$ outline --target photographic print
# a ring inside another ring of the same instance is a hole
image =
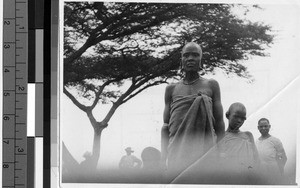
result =
[[[171,184],[177,187],[216,185],[281,185],[296,186],[297,142],[299,119],[299,91],[300,79],[299,48],[300,4],[296,1],[285,2],[279,1],[269,2],[253,1],[187,2],[153,1],[149,2],[109,1],[65,1],[60,3],[60,42],[59,133],[60,179],[61,187],[137,186],[165,186]]]

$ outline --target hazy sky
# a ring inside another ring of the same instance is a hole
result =
[[[300,121],[299,115],[300,109],[300,86],[300,65],[299,61],[300,57],[299,51],[300,47],[300,16],[299,5],[282,3],[284,4],[267,4],[261,5],[264,9],[249,12],[248,19],[256,21],[261,21],[272,26],[276,36],[274,43],[269,51],[270,57],[255,57],[245,62],[251,75],[256,80],[252,83],[248,83],[247,80],[234,76],[228,77],[219,71],[214,75],[207,75],[204,77],[216,79],[220,83],[222,103],[225,113],[231,103],[239,101],[246,105],[247,111],[247,119],[241,130],[246,130],[251,131],[256,139],[260,136],[257,127],[257,122],[260,117],[268,117],[272,126],[270,133],[281,140],[286,150],[288,157],[287,169],[290,170],[294,166],[296,142],[297,127]],[[101,156],[98,167],[103,169],[117,167],[119,160],[125,153],[124,149],[130,145],[135,151],[133,154],[140,158],[140,154],[145,147],[152,146],[160,149],[160,129],[163,123],[162,117],[164,105],[163,101],[165,85],[161,85],[146,90],[120,107],[116,112],[109,123],[108,128],[103,131],[101,142]],[[60,125],[60,137],[76,160],[80,163],[84,158],[81,156],[87,151],[92,151],[93,133],[92,127],[86,115],[80,110],[61,92]],[[95,116],[100,120],[107,112],[109,105],[103,105],[94,111]],[[227,120],[224,115],[225,124],[227,128]]]

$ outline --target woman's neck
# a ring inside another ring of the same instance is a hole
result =
[[[184,75],[186,76],[183,78],[183,83],[188,85],[192,84],[198,80],[199,80],[200,76],[199,76],[198,72],[188,72]]]
[[[184,80],[188,81],[192,81],[199,78],[200,77],[198,73],[199,72],[193,72],[195,71],[191,72],[186,72],[185,75]]]

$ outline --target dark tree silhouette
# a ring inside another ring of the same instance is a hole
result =
[[[182,75],[178,70],[180,66],[180,50],[187,41],[195,41],[203,47],[203,72],[212,72],[216,66],[222,69],[227,73],[233,73],[243,77],[248,77],[247,70],[240,62],[254,55],[265,56],[264,50],[273,42],[273,36],[267,33],[271,30],[270,26],[260,23],[253,23],[235,16],[232,12],[232,7],[239,6],[247,12],[248,8],[240,5],[218,4],[190,4],[168,3],[142,3],[76,2],[66,2],[64,8],[64,92],[76,106],[86,113],[94,130],[93,158],[96,166],[100,155],[100,139],[103,129],[107,127],[109,121],[118,107],[126,102],[147,88],[164,83],[173,78],[178,78]],[[91,113],[97,104],[111,102],[112,106],[106,116],[100,121],[96,121],[97,114]]]

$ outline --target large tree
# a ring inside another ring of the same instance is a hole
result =
[[[216,66],[228,73],[233,73],[243,77],[248,77],[247,68],[240,62],[252,55],[265,56],[264,50],[272,43],[273,36],[268,33],[272,28],[262,23],[254,23],[240,18],[232,13],[232,7],[238,6],[247,12],[248,8],[240,5],[218,4],[190,4],[168,3],[121,3],[99,2],[67,2],[64,7],[64,92],[78,108],[85,112],[94,130],[93,158],[95,165],[98,161],[100,153],[100,141],[102,130],[107,127],[109,121],[118,107],[149,87],[164,83],[173,78],[179,78],[182,74],[178,70],[180,66],[180,50],[185,43],[192,40],[200,44],[203,49],[203,72],[212,72]],[[98,117],[93,111],[97,104],[111,102],[112,106],[105,117]],[[96,117],[102,120],[97,122]]]

